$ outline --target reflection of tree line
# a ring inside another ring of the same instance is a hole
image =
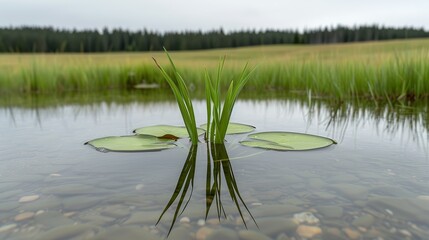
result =
[[[249,101],[257,104],[263,101],[273,101],[281,107],[283,111],[291,112],[304,109],[308,109],[307,114],[307,121],[310,125],[318,115],[323,118],[323,125],[334,134],[333,138],[340,140],[352,123],[356,129],[362,126],[366,121],[371,120],[375,122],[375,127],[379,131],[394,135],[403,131],[410,133],[414,141],[421,141],[428,137],[429,127],[429,105],[425,101],[406,103],[377,102],[369,101],[339,102],[335,100],[324,99],[320,100],[312,98],[309,102],[304,95],[293,96],[278,92],[257,93],[250,91],[244,91],[240,96],[243,101]],[[44,115],[54,116],[64,114],[61,108],[68,106],[76,107],[74,113],[76,117],[80,115],[98,117],[98,111],[114,111],[135,111],[132,107],[127,110],[127,105],[138,104],[155,106],[160,103],[170,103],[174,106],[172,93],[163,89],[152,89],[127,92],[111,91],[85,94],[77,93],[72,93],[60,95],[9,95],[0,97],[0,111],[4,107],[8,116],[14,123],[15,111],[28,109],[34,111],[38,123],[42,124]],[[195,92],[196,99],[204,99],[203,93]]]
[[[216,206],[216,211],[219,222],[223,216],[226,219],[227,215],[222,203],[222,181],[224,178],[229,195],[233,201],[244,224],[247,228],[247,224],[243,215],[243,207],[249,214],[256,225],[256,222],[249,210],[240,194],[228,155],[227,151],[224,144],[207,143],[207,165],[206,188],[206,206],[205,215],[206,221],[213,204]],[[168,233],[170,233],[177,219],[185,210],[192,196],[196,166],[197,152],[198,145],[192,145],[190,149],[186,160],[179,177],[174,191],[171,197],[160,216],[157,223],[161,220],[163,216],[172,205],[176,202],[173,219]]]

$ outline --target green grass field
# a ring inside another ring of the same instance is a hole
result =
[[[258,92],[272,90],[309,93],[313,96],[330,97],[341,99],[358,98],[401,100],[425,99],[429,97],[429,39],[323,45],[280,45],[198,51],[170,52],[188,84],[199,90],[204,91],[203,69],[214,72],[220,57],[227,55],[225,74],[232,77],[238,74],[246,62],[258,67],[244,90]],[[161,64],[167,66],[167,59],[163,51],[142,53],[69,54],[0,54],[0,93],[37,93],[90,92],[111,89],[128,89],[139,83],[158,83],[162,86],[167,86],[151,58],[155,57]]]

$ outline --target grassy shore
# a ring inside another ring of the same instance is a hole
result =
[[[429,39],[411,40],[323,45],[280,45],[198,51],[172,52],[171,54],[188,83],[196,89],[204,89],[203,73],[205,68],[214,72],[220,57],[227,55],[225,75],[236,76],[247,61],[257,69],[246,87],[247,91],[264,91],[273,90],[309,93],[313,96],[332,97],[340,99],[357,98],[400,100],[424,99],[429,97]],[[89,92],[110,89],[128,89],[139,83],[156,83],[167,87],[151,58],[155,57],[161,64],[167,65],[166,56],[161,52],[142,53],[69,54],[0,54],[0,93],[38,93]]]

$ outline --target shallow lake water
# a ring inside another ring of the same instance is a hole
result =
[[[127,101],[115,99],[91,101],[48,101],[43,104],[36,98],[29,104],[9,102],[0,106],[0,239],[240,239],[244,240],[259,239],[429,239],[429,180],[428,107],[397,106],[392,109],[387,106],[342,103],[334,104],[314,100],[308,101],[281,97],[264,100],[238,100],[231,121],[254,125],[257,131],[290,131],[321,135],[335,139],[339,144],[319,150],[295,152],[268,151],[240,146],[238,142],[246,138],[246,134],[228,136],[222,159],[206,158],[211,154],[203,142],[191,152],[187,140],[179,140],[177,148],[156,152],[121,153],[97,151],[84,143],[89,140],[102,137],[128,135],[138,127],[160,124],[182,125],[180,114],[175,102],[162,100],[142,100],[130,93]],[[205,102],[195,99],[197,122],[203,125],[205,118]],[[175,189],[188,179],[194,184],[185,189]],[[175,192],[180,195],[168,205]],[[165,214],[159,219],[165,208]]]

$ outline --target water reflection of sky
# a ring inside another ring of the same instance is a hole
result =
[[[428,151],[428,130],[425,126],[424,113],[419,113],[399,118],[391,118],[397,113],[390,113],[386,110],[375,114],[371,108],[354,109],[353,104],[342,109],[333,109],[325,105],[318,105],[310,107],[305,102],[278,100],[256,101],[237,101],[232,117],[232,121],[254,125],[258,131],[284,131],[303,132],[331,137],[351,148],[359,149],[367,147],[388,148],[394,145],[396,150]],[[73,135],[78,133],[82,136],[88,134],[88,139],[101,135],[126,135],[136,128],[149,125],[162,124],[182,125],[180,113],[174,102],[148,103],[131,102],[125,104],[105,103],[82,105],[69,105],[36,109],[22,108],[0,108],[0,127],[4,140],[8,137],[15,139],[20,138],[20,132],[24,137],[29,132],[49,138],[49,133],[62,132]],[[201,101],[194,101],[197,122],[201,124],[205,123],[205,103]]]
[[[281,152],[271,151],[252,156],[262,150],[239,147],[234,143],[245,138],[245,134],[228,138],[227,151],[241,195],[258,223],[276,211],[268,213],[264,208],[277,207],[299,200],[313,209],[327,204],[344,207],[344,219],[355,219],[353,214],[362,210],[350,196],[342,196],[353,183],[359,189],[364,189],[363,200],[373,204],[379,200],[369,198],[380,195],[384,197],[413,198],[429,195],[427,186],[429,166],[428,149],[428,130],[424,112],[415,111],[411,114],[402,114],[398,111],[343,104],[337,108],[331,105],[317,102],[310,108],[306,101],[290,100],[274,100],[254,101],[247,100],[237,102],[231,121],[255,125],[258,131],[271,131],[276,130],[302,132],[326,136],[336,139],[340,144],[325,149],[303,152]],[[41,194],[44,199],[56,194],[51,188],[81,184],[85,186],[95,186],[100,193],[88,196],[104,200],[113,198],[138,199],[151,203],[142,212],[155,212],[151,226],[155,223],[173,193],[189,150],[185,147],[158,152],[140,153],[100,153],[82,144],[86,141],[105,136],[130,134],[136,128],[148,125],[161,124],[181,125],[182,121],[176,104],[172,102],[148,103],[132,101],[121,104],[113,102],[81,105],[67,104],[54,107],[33,108],[7,107],[0,108],[0,179],[7,183],[0,186],[10,191],[8,183],[17,185],[18,195]],[[204,144],[199,144],[196,166],[194,194],[184,215],[194,213],[197,219],[204,218],[206,191],[207,155]],[[195,101],[197,122],[202,124],[205,120],[205,102]],[[239,218],[228,193],[224,192],[223,203],[228,209],[227,214],[232,214]],[[101,207],[86,208],[74,218],[78,221]],[[168,217],[159,224],[168,230],[172,222]],[[318,194],[334,194],[334,200],[322,200]],[[18,208],[7,213],[9,221],[22,209]],[[144,193],[136,193],[135,186],[144,183]],[[49,176],[53,173],[59,173],[63,176],[56,181]],[[4,197],[0,196],[0,202],[7,202],[18,197]],[[394,188],[401,190],[397,194],[389,191]],[[62,197],[61,201],[68,201],[70,197]],[[420,226],[428,227],[427,221]],[[249,220],[250,229],[255,228]],[[383,215],[383,205],[379,213]],[[391,223],[398,223],[396,218]]]

